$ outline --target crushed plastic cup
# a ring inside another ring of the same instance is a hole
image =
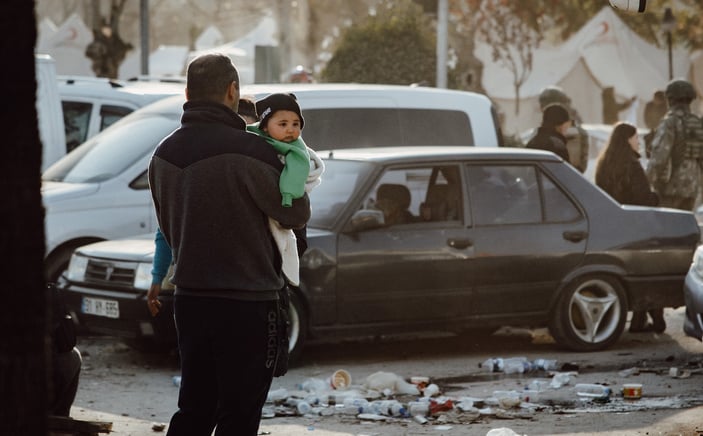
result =
[[[347,371],[343,369],[338,369],[340,370],[335,371],[330,378],[330,386],[334,389],[344,389],[348,388],[351,384],[352,380],[351,374]]]

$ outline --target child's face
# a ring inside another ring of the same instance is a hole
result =
[[[291,142],[295,140],[300,136],[301,128],[301,124],[300,119],[295,112],[284,110],[280,110],[273,113],[274,114],[270,117],[264,130],[274,139],[285,142]]]

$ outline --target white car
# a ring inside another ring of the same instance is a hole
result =
[[[55,281],[66,268],[74,249],[85,244],[155,231],[157,224],[149,191],[146,172],[151,154],[160,140],[179,126],[185,96],[174,96],[159,101],[134,112],[78,147],[43,173],[42,197],[45,208],[46,244],[47,249],[45,263],[48,281]],[[293,92],[301,105],[306,122],[304,136],[307,144],[317,150],[331,150],[358,147],[433,145],[498,146],[501,137],[497,124],[496,112],[487,96],[468,92],[431,88],[383,85],[335,84],[283,84],[243,86],[241,94],[259,98],[273,92]]]
[[[184,95],[185,83],[177,81],[140,80],[126,81],[103,78],[78,76],[58,76],[58,89],[62,106],[66,139],[66,148],[68,152],[128,114],[138,109],[163,98],[176,95]]]

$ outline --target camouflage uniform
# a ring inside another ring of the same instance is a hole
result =
[[[690,103],[684,103],[679,100],[672,104],[670,93],[677,95],[674,91],[684,92],[687,96],[689,91],[682,80],[671,82],[667,89],[667,96],[670,100],[671,107],[657,128],[652,143],[652,148],[647,170],[649,180],[661,198],[660,206],[677,208],[692,211],[700,190],[703,171],[701,156],[697,158],[687,153],[686,130],[692,124],[701,124],[700,119],[692,114],[689,107]],[[672,89],[672,85],[680,86]],[[694,92],[689,83],[690,91]],[[693,92],[691,99],[695,96]]]
[[[570,163],[582,173],[586,170],[588,163],[589,141],[587,132],[580,126],[581,122],[579,114],[571,105],[571,100],[560,87],[554,86],[548,86],[541,91],[539,97],[539,103],[542,110],[548,105],[554,103],[559,103],[567,107],[573,119],[573,124],[566,133],[566,144],[570,159]],[[530,138],[534,137],[537,131],[536,129],[530,134]]]

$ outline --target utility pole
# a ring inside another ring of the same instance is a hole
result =
[[[140,45],[141,57],[140,55],[141,63],[141,74],[147,76],[149,72],[149,9],[148,0],[140,0]]]
[[[436,88],[447,88],[447,69],[448,45],[447,41],[448,27],[448,0],[438,0],[437,22],[436,73]]]

